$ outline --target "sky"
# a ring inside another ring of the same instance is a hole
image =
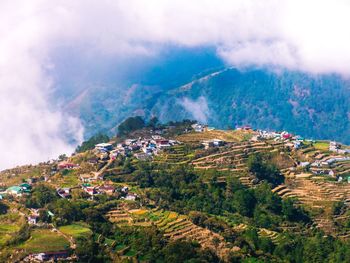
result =
[[[350,0],[310,0],[306,1],[294,0],[175,0],[113,0],[0,0],[0,146],[2,150],[0,154],[0,170],[20,164],[40,162],[55,158],[62,153],[71,153],[76,145],[83,139],[84,128],[79,119],[63,112],[59,104],[51,97],[65,87],[56,86],[57,54],[54,52],[59,49],[71,50],[93,62],[95,58],[112,56],[118,58],[133,56],[146,57],[155,56],[164,45],[171,45],[194,48],[204,46],[212,46],[219,57],[230,66],[241,68],[252,66],[290,69],[308,72],[313,74],[336,73],[348,78],[350,72]],[[189,100],[183,100],[184,107],[192,107],[199,104]],[[208,113],[204,100],[200,99],[200,103]]]

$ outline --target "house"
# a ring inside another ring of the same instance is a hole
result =
[[[100,156],[99,154],[99,159],[103,161],[105,161],[109,159],[109,154],[106,152],[101,152]]]
[[[312,168],[311,171],[313,174],[318,175],[329,175],[333,177],[335,174],[333,170],[329,169],[318,169]]]
[[[6,191],[7,194],[17,196],[23,196],[21,195],[25,192],[24,191],[20,186],[13,186],[9,187]]]
[[[94,195],[97,194],[97,190],[96,187],[92,186],[86,186],[88,187],[83,187],[83,190],[90,195]]]
[[[84,183],[88,183],[96,180],[95,175],[91,174],[81,174],[80,176],[80,180]]]
[[[86,161],[90,164],[97,164],[98,163],[98,159],[96,158],[91,158]]]
[[[163,133],[163,130],[159,129],[154,130],[154,133],[160,135],[164,134]]]
[[[341,144],[338,143],[334,141],[331,141],[329,144],[329,149],[330,151],[334,151],[336,152],[341,148]]]
[[[37,215],[31,215],[29,216],[28,217],[28,224],[32,225],[36,225],[38,222],[38,220],[39,216]]]
[[[124,199],[130,201],[135,201],[137,197],[137,195],[133,193],[128,193]]]
[[[163,139],[158,139],[160,140],[155,140],[156,144],[157,147],[161,149],[162,148],[170,147],[171,145],[169,144],[169,140]]]
[[[294,142],[293,140],[293,145],[294,149],[297,149],[301,148],[303,144],[302,141],[296,140]]]
[[[301,142],[305,140],[304,139],[302,136],[298,135],[294,137],[293,138],[293,139]]]
[[[58,251],[56,252],[46,252],[35,254],[32,256],[36,259],[40,261],[47,261],[51,260],[52,261],[56,261],[60,259],[65,259],[69,257],[69,255],[68,251]]]
[[[29,178],[26,180],[28,184],[32,184],[37,182],[38,180],[38,178]]]
[[[106,193],[108,195],[113,195],[113,194],[115,191],[115,187],[110,185],[103,185],[99,187],[98,190],[102,193]]]
[[[137,158],[138,160],[145,161],[146,161],[150,159],[150,155],[146,153],[136,153],[134,154],[135,158]]]
[[[225,143],[225,141],[218,139],[214,139],[212,140],[215,147],[216,146],[223,146]]]
[[[310,164],[312,165],[310,166],[315,167],[321,167],[322,165],[320,161],[316,161]]]
[[[206,126],[201,124],[196,123],[196,124],[191,125],[191,126],[195,132],[203,132]]]
[[[202,142],[202,145],[206,146],[205,147],[205,149],[207,149],[211,147],[216,147],[223,146],[225,143],[225,141],[218,139],[215,139],[211,140],[206,140]]]
[[[128,146],[133,144],[137,142],[137,139],[126,139],[125,141],[125,145],[127,145]]]
[[[308,167],[310,164],[310,162],[301,162],[300,161],[299,166],[305,168],[303,167]]]
[[[250,141],[255,142],[257,142],[261,140],[263,138],[259,135],[255,135],[251,137],[250,140]]]
[[[287,133],[289,132],[284,132],[282,133],[281,134],[283,139],[287,140],[292,138],[293,136],[294,135]]]
[[[22,188],[24,192],[31,192],[29,191],[33,188],[32,187],[30,184],[26,183],[23,183],[18,186]]]
[[[110,157],[112,159],[114,159],[120,155],[120,151],[118,150],[115,150],[111,151],[109,158]]]
[[[62,162],[60,162],[57,167],[58,167],[59,170],[68,169],[72,169],[78,166],[75,164],[64,161]]]
[[[207,149],[213,147],[214,147],[214,142],[211,140],[206,140],[202,142],[202,146],[203,144],[206,150]]]
[[[96,144],[95,146],[95,150],[96,150],[100,152],[108,152],[112,150],[113,150],[113,145],[109,143],[99,143],[101,144]]]
[[[70,192],[70,188],[61,188],[57,189],[57,194],[62,198],[70,198],[71,196]]]
[[[121,192],[126,193],[128,193],[129,188],[127,186],[123,186],[121,189]]]
[[[248,131],[252,130],[252,127],[250,125],[246,125],[244,126],[240,129]]]
[[[263,139],[272,139],[276,138],[277,134],[274,132],[270,132],[263,130],[258,130],[258,132],[259,136]]]
[[[54,217],[54,215],[49,209],[47,212],[50,217]]]

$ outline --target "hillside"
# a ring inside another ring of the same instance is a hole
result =
[[[305,73],[289,71],[272,72],[267,70],[252,70],[239,71],[235,69],[214,70],[210,67],[208,72],[202,72],[197,68],[197,74],[185,77],[176,83],[172,82],[174,76],[167,74],[166,80],[158,81],[154,74],[143,80],[134,79],[129,86],[96,86],[84,91],[76,99],[67,102],[66,110],[79,116],[84,123],[88,137],[100,131],[105,131],[115,134],[115,127],[129,115],[140,115],[148,118],[152,115],[157,116],[163,123],[172,120],[197,119],[212,126],[223,128],[249,124],[254,127],[275,130],[285,129],[311,138],[337,140],[346,143],[350,143],[349,123],[350,101],[349,91],[350,83],[336,75],[310,75]]]
[[[223,128],[234,127],[247,124],[264,129],[279,130],[285,129],[303,136],[321,139],[331,139],[350,143],[349,132],[350,128],[349,123],[349,91],[350,83],[334,75],[321,75],[313,76],[302,73],[285,71],[277,73],[260,70],[254,70],[241,72],[234,69],[228,69],[206,78],[201,78],[162,96],[151,110],[164,121],[174,118],[174,111],[179,119],[186,118],[196,118],[202,110],[206,120],[209,125]],[[190,106],[195,109],[191,112],[184,109],[184,98],[189,98],[194,104]],[[198,109],[193,106],[198,105]]]
[[[348,147],[334,142],[308,140],[286,132],[253,131],[248,127],[237,130],[218,130],[199,126],[185,121],[166,126],[160,126],[156,129],[146,128],[132,132],[124,137],[118,137],[72,156],[34,166],[24,166],[0,172],[0,262],[63,259],[80,262],[182,262],[189,260],[204,262],[349,262],[350,212],[350,160]]]

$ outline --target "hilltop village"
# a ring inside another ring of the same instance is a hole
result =
[[[318,262],[318,257],[328,260],[333,258],[350,259],[348,254],[336,250],[347,246],[350,235],[350,148],[337,142],[306,139],[286,131],[275,131],[255,130],[248,125],[231,130],[220,130],[192,121],[185,121],[159,125],[152,125],[130,130],[117,137],[96,136],[87,141],[70,157],[63,155],[57,159],[35,165],[18,167],[0,172],[0,262],[36,262],[57,260],[71,262],[157,262],[183,262],[177,251],[181,250],[200,262],[261,262],[256,260],[279,262],[294,262],[290,253],[299,253],[304,262]],[[321,245],[330,248],[335,254],[319,251],[311,261],[305,260],[314,248]]]

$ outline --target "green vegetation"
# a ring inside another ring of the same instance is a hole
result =
[[[155,118],[146,126],[134,118],[123,123],[122,134],[135,138],[140,136],[150,136],[150,130],[156,128],[162,130],[164,138],[182,138],[186,143],[173,145],[161,151],[150,160],[140,161],[131,154],[120,155],[114,160],[108,161],[109,166],[101,174],[104,178],[89,183],[94,186],[107,185],[117,187],[114,194],[97,194],[92,197],[81,188],[80,174],[99,171],[105,164],[91,164],[86,161],[96,157],[94,151],[81,152],[69,160],[79,164],[79,168],[55,172],[56,163],[23,168],[24,173],[47,174],[54,170],[48,181],[33,183],[31,192],[20,197],[9,196],[0,202],[0,262],[8,262],[14,254],[20,262],[26,254],[67,249],[78,257],[79,262],[259,262],[350,262],[350,243],[335,236],[340,234],[345,240],[350,230],[350,214],[344,200],[349,188],[347,184],[335,183],[317,180],[309,174],[297,174],[300,168],[295,165],[301,160],[312,161],[312,157],[301,151],[286,151],[282,143],[269,141],[257,142],[245,142],[254,132],[246,131],[212,131],[201,133],[188,132],[193,121],[168,123],[172,127],[159,124]],[[229,141],[225,146],[206,149],[201,144],[202,138],[224,138]],[[73,187],[70,198],[61,198],[55,191],[65,186]],[[38,224],[27,223],[27,217],[39,213]],[[100,142],[96,137],[84,145],[87,149]],[[136,200],[127,200],[124,185],[128,187],[129,195],[136,194]],[[338,169],[347,169],[346,163],[340,163]],[[20,178],[22,173],[18,168]],[[9,171],[8,176],[13,180]]]
[[[118,127],[118,134],[121,135],[125,135],[133,131],[135,131],[143,128],[144,126],[145,128],[145,121],[139,116],[135,116],[137,117],[130,117],[123,121]]]
[[[329,147],[329,142],[323,141],[318,141],[314,143],[313,144],[314,148],[317,150],[328,151]]]
[[[84,224],[79,224],[75,223],[75,224],[68,225],[59,227],[59,231],[60,231],[65,234],[73,237],[74,238],[79,238],[89,236],[92,234],[91,230],[86,226],[82,225]]]
[[[0,223],[0,247],[6,244],[6,242],[10,240],[13,235],[19,230],[19,226],[15,224],[8,224]]]
[[[41,208],[45,206],[49,203],[57,199],[58,199],[58,197],[55,191],[55,189],[46,185],[42,184],[42,185],[37,186],[33,191],[30,197],[26,201],[26,205],[27,207],[36,208]]]
[[[28,254],[31,253],[38,253],[48,251],[57,251],[64,250],[68,248],[69,248],[69,243],[66,238],[56,232],[52,232],[51,230],[41,229],[36,229],[31,232],[30,237],[32,237],[23,243],[18,245],[17,248],[22,249],[24,249]]]
[[[100,133],[96,135],[91,137],[89,140],[83,142],[82,145],[78,146],[76,150],[76,152],[80,153],[89,150],[94,149],[95,145],[99,143],[105,143],[109,141],[110,139],[107,135]]]
[[[257,154],[251,155],[248,160],[248,170],[260,180],[265,180],[270,183],[274,186],[276,186],[282,183],[283,183],[284,179],[283,175],[281,175],[281,174],[275,165],[268,160],[269,156],[269,155],[265,156],[259,153]]]

